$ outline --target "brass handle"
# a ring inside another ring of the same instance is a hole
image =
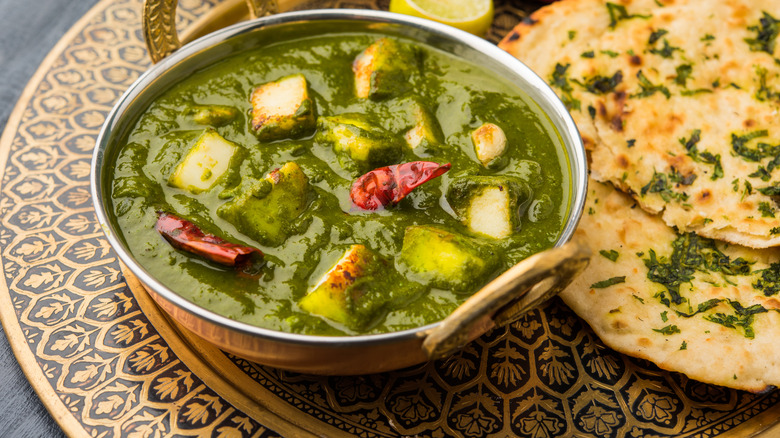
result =
[[[467,300],[437,326],[429,332],[423,342],[423,349],[430,360],[446,357],[470,341],[473,337],[491,327],[507,324],[561,291],[588,265],[591,253],[590,248],[578,239],[560,246],[534,255],[520,262],[491,282]]]
[[[143,11],[143,34],[150,57],[155,64],[178,49],[181,45],[176,28],[175,15],[178,0],[145,0]],[[278,11],[278,4],[276,0],[246,0],[251,18],[274,14]]]

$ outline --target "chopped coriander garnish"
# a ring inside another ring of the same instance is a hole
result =
[[[673,52],[678,51],[683,51],[679,47],[675,47],[670,45],[667,39],[663,39],[663,47],[659,49],[655,48],[650,48],[649,52],[660,56],[664,58],[670,58],[673,56]]]
[[[775,209],[767,202],[760,202],[758,208],[758,210],[762,213],[762,217],[769,217],[774,218],[775,216]]]
[[[607,2],[606,5],[608,12],[610,16],[610,22],[609,26],[612,30],[615,28],[619,21],[637,18],[649,19],[653,15],[629,14],[624,6],[609,2]]]
[[[668,325],[660,329],[653,329],[653,331],[660,333],[664,335],[671,335],[679,333],[681,333],[680,329],[675,325]]]
[[[762,67],[757,67],[756,70],[759,80],[759,87],[756,92],[755,96],[759,101],[776,100],[780,99],[780,91],[772,90],[767,84],[767,75],[768,73],[766,69]]]
[[[702,41],[711,41],[715,40],[715,37],[713,35],[709,34],[704,34],[706,35],[699,40]]]
[[[735,312],[734,314],[717,313],[705,316],[706,320],[719,324],[725,327],[735,329],[739,327],[743,329],[745,337],[752,339],[755,335],[752,325],[754,319],[754,315],[767,312],[768,310],[759,304],[757,304],[747,307],[743,307],[739,302],[729,300],[729,304],[731,305]]]
[[[643,298],[640,297],[635,294],[632,294],[632,296],[642,304],[644,304],[645,303]]]
[[[614,262],[618,259],[619,255],[618,251],[612,250],[607,251],[605,250],[600,250],[599,253],[604,257]]]
[[[769,171],[764,167],[763,166],[759,166],[756,171],[748,175],[749,177],[754,178],[759,178],[763,181],[768,181],[771,179],[771,175]]]
[[[687,186],[691,185],[698,176],[694,173],[690,173],[684,176],[674,167],[671,168],[671,173],[669,174],[670,180],[680,185]]]
[[[625,276],[617,276],[601,281],[597,282],[591,285],[591,288],[597,289],[606,288],[618,284],[625,282]]]
[[[583,58],[593,58],[595,57],[595,53],[592,49],[591,51],[583,52],[580,56]]]
[[[722,300],[720,299],[711,299],[707,301],[699,304],[698,303],[697,310],[691,313],[687,313],[675,310],[675,313],[679,316],[689,318],[696,315],[707,311],[717,306]]]
[[[614,58],[620,55],[619,54],[619,53],[614,51],[608,50],[601,50],[600,53],[609,56],[610,58]]]
[[[653,32],[652,32],[650,36],[648,41],[648,45],[654,45],[660,38],[668,33],[668,31],[664,29],[659,29]]]
[[[570,66],[570,63],[564,66],[560,64],[556,64],[554,72],[552,73],[551,84],[561,90],[562,94],[561,100],[569,110],[575,109],[577,110],[581,110],[581,104],[579,100],[575,99],[572,95],[573,89],[569,82],[567,75],[567,71]]]
[[[698,129],[692,131],[690,138],[680,138],[679,141],[686,149],[688,151],[688,155],[696,162],[713,165],[713,173],[710,179],[712,180],[716,180],[724,176],[724,172],[721,163],[721,158],[720,154],[714,155],[710,152],[706,151],[699,151],[697,145],[701,139],[700,135],[701,131]]]
[[[623,74],[621,70],[618,70],[610,77],[598,75],[588,78],[583,78],[584,82],[575,79],[571,80],[592,94],[601,95],[615,91],[615,88],[623,81]]]
[[[750,263],[741,257],[733,260],[718,249],[715,241],[692,233],[683,233],[672,242],[672,253],[670,257],[663,256],[659,258],[653,249],[649,250],[649,257],[643,260],[648,270],[647,277],[648,279],[665,287],[669,296],[668,299],[663,291],[658,296],[664,304],[668,306],[672,303],[680,305],[683,301],[680,291],[681,284],[692,282],[696,271],[713,272],[718,272],[724,275],[746,275],[750,273]]]
[[[629,148],[634,147],[636,140],[637,139],[628,139],[627,142],[627,147]]]
[[[576,36],[577,32],[576,30],[569,30],[568,33],[568,38],[569,40],[573,40]]]
[[[750,51],[763,51],[773,56],[774,53],[777,36],[780,35],[780,20],[777,20],[765,11],[763,13],[763,17],[759,19],[759,25],[749,26],[747,30],[756,32],[756,38],[746,38],[745,41],[750,47]]]
[[[757,148],[756,149],[750,148],[746,146],[747,142],[756,138],[768,136],[768,130],[758,130],[742,135],[737,135],[732,133],[731,138],[732,148],[735,153],[749,161],[758,162],[766,156],[764,151]]]
[[[644,196],[648,193],[657,193],[666,202],[670,202],[672,199],[685,202],[688,198],[688,194],[677,192],[673,191],[669,181],[669,177],[665,174],[654,171],[652,178],[640,191],[641,196]],[[674,179],[677,177],[673,177],[670,179]]]
[[[683,96],[692,96],[697,94],[708,93],[713,93],[713,90],[709,89],[701,88],[700,89],[690,90],[682,90],[680,94]]]
[[[760,142],[759,147],[763,147],[767,151],[773,151],[770,154],[777,149],[778,153],[771,161],[767,162],[767,171],[772,172],[775,168],[780,167],[780,145],[773,146],[761,143]]]
[[[744,183],[745,188],[742,195],[740,201],[743,201],[744,199],[747,195],[751,195],[752,193],[753,188],[751,183],[747,180],[745,180]]]
[[[676,67],[676,73],[675,82],[682,87],[686,87],[687,80],[691,78],[690,77],[692,72],[692,64],[683,64]]]
[[[660,315],[663,322],[667,322],[668,320],[667,311],[665,311],[660,314]]]
[[[682,350],[687,350],[687,345],[686,341],[683,341],[679,349]]]
[[[760,193],[767,196],[780,196],[780,186],[776,183],[772,185],[767,187],[759,188],[756,190]]]
[[[761,278],[757,282],[753,284],[754,288],[762,291],[764,295],[768,297],[777,294],[780,290],[780,263],[772,263],[769,268],[767,268],[761,271]]]
[[[639,84],[642,90],[639,92],[632,95],[631,97],[648,97],[656,93],[656,92],[660,92],[665,95],[667,99],[670,98],[671,95],[667,87],[660,84],[658,85],[653,84],[646,78],[641,70],[639,70],[636,75],[639,80]]]

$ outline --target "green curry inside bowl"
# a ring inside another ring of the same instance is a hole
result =
[[[526,94],[488,69],[404,37],[361,31],[287,40],[231,56],[211,66],[192,73],[155,99],[126,136],[109,173],[110,207],[125,245],[143,268],[170,289],[198,305],[235,320],[278,331],[327,335],[382,333],[418,327],[443,319],[475,291],[520,260],[557,244],[570,203],[569,177],[563,144],[550,120]],[[417,161],[452,164],[450,171],[415,188],[397,204],[369,211],[357,207],[349,195],[355,179],[376,168]],[[259,249],[265,255],[239,267],[227,267],[174,247],[154,229],[161,213],[175,215],[222,240]]]

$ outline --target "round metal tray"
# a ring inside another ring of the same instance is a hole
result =
[[[305,436],[310,435],[384,437],[417,435],[435,437],[529,436],[626,437],[661,436],[753,436],[761,431],[778,432],[780,393],[752,394],[699,383],[605,348],[583,321],[557,299],[506,328],[493,330],[448,359],[389,373],[355,377],[322,377],[292,373],[254,364],[221,352],[168,320],[131,275],[126,277],[96,223],[89,195],[89,162],[98,130],[117,97],[150,65],[141,37],[141,0],[103,0],[70,30],[48,56],[23,93],[0,142],[0,262],[4,275],[0,287],[0,316],[16,356],[38,395],[68,436],[175,436]],[[180,0],[179,23],[193,37],[242,17],[239,1]],[[495,42],[539,4],[498,0],[495,27],[487,37]],[[330,7],[387,7],[387,1],[328,1]]]

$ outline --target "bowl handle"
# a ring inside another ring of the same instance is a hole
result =
[[[182,45],[178,37],[175,22],[175,14],[178,0],[145,0],[143,10],[143,34],[150,57],[155,64],[178,49]],[[278,4],[276,0],[246,0],[251,18],[274,14],[278,11]]]
[[[478,335],[492,327],[505,325],[515,320],[525,313],[563,290],[589,263],[591,250],[582,240],[576,239],[561,246],[534,255],[520,262],[488,284],[467,300],[437,326],[426,334],[422,348],[430,360],[437,359],[448,356]]]

